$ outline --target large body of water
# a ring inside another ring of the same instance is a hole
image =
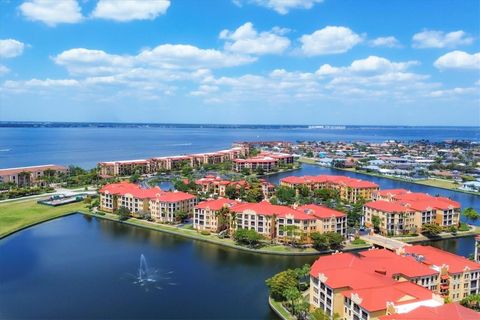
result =
[[[116,318],[142,319],[151,318],[265,319],[276,318],[268,306],[265,279],[282,270],[312,262],[316,257],[287,257],[252,254],[158,232],[87,217],[77,214],[41,224],[0,240],[0,318],[11,319],[18,318],[95,319]],[[137,158],[162,155],[209,151],[228,147],[235,140],[346,140],[383,141],[388,139],[413,140],[427,138],[435,140],[454,139],[477,140],[479,131],[451,129],[437,130],[426,128],[397,129],[393,128],[332,130],[282,129],[180,129],[52,128],[0,128],[0,168],[47,163],[74,164],[89,167],[102,160]],[[480,197],[467,194],[304,164],[300,170],[268,177],[272,183],[287,175],[341,174],[370,180],[377,183],[383,188],[401,188],[445,196],[480,210]],[[470,237],[434,242],[430,244],[466,257],[474,251],[474,239]],[[136,283],[141,254],[146,256],[149,266],[158,270],[157,281],[142,286]]]
[[[125,128],[10,128],[0,127],[0,168],[35,165],[51,163],[66,165],[74,164],[87,168],[92,168],[100,161],[146,158],[150,157],[212,151],[229,148],[234,141],[280,140],[285,141],[310,140],[341,141],[360,141],[379,142],[391,139],[406,141],[424,139],[439,141],[451,139],[480,141],[480,129],[472,127],[348,127],[344,129],[267,128]]]

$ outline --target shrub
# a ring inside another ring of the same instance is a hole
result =
[[[207,230],[203,230],[199,233],[201,233],[201,235],[203,235],[207,236],[211,234],[211,232]]]

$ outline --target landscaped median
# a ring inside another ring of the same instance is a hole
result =
[[[79,212],[83,213],[88,212],[88,210],[85,203],[79,202],[56,207],[49,206],[38,204],[36,199],[32,200],[19,200],[1,203],[0,204],[0,238],[3,238],[13,233],[31,226],[53,219],[63,216]]]
[[[124,221],[119,221],[118,216],[110,213],[103,213],[97,214],[89,212],[85,214],[125,224],[168,233],[188,238],[206,242],[244,251],[263,254],[282,255],[298,255],[313,256],[326,253],[330,253],[331,251],[320,252],[312,248],[297,248],[289,246],[279,245],[266,245],[257,249],[236,244],[234,240],[227,238],[220,239],[216,234],[203,234],[187,227],[183,227],[161,224],[133,218],[128,219]],[[352,245],[344,248],[342,251],[357,250],[370,247],[370,245]]]

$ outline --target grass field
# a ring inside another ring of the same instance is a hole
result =
[[[0,239],[14,232],[29,226],[61,216],[74,212],[83,211],[87,210],[83,202],[79,202],[56,207],[52,207],[35,203],[38,200],[28,200],[26,201],[15,201],[3,203],[0,203]]]

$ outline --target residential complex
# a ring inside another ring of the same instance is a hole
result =
[[[434,307],[428,307],[422,306],[415,309],[407,313],[387,315],[382,316],[378,319],[383,320],[479,320],[479,314],[472,310],[462,306],[457,303],[449,303],[440,306]]]
[[[233,170],[237,172],[241,172],[245,169],[252,171],[256,171],[261,170],[265,172],[269,172],[277,170],[280,166],[286,166],[294,163],[294,157],[290,154],[271,152],[262,152],[256,156],[245,159],[237,159],[233,160]]]
[[[476,262],[480,263],[480,236],[476,236],[475,239],[475,246],[474,255]]]
[[[168,223],[173,223],[177,221],[175,214],[181,211],[189,213],[192,211],[196,203],[196,197],[190,194],[176,191],[172,192],[167,192],[162,190],[158,187],[146,189],[142,189],[138,185],[126,182],[110,184],[103,187],[99,190],[100,200],[100,210],[108,212],[114,212],[122,207],[126,208],[134,215],[139,213],[148,215],[157,222]]]
[[[324,189],[328,189],[337,190],[341,199],[350,203],[354,203],[360,200],[371,200],[373,192],[379,190],[379,186],[373,182],[356,179],[344,176],[322,175],[317,176],[290,176],[280,180],[280,185],[298,189],[301,186],[305,186],[311,190]]]
[[[373,192],[373,198],[376,201],[367,202],[364,206],[364,224],[368,227],[373,227],[373,218],[378,217],[380,222],[378,227],[380,232],[385,235],[398,235],[411,232],[412,233],[420,232],[424,224],[435,224],[444,227],[458,226],[460,214],[460,203],[444,197],[435,197],[422,193],[415,193],[402,189],[395,189],[393,190],[384,190]]]
[[[296,208],[272,204],[267,201],[263,201],[259,203],[250,203],[234,201],[222,198],[203,201],[196,206],[194,217],[194,229],[201,230],[208,230],[217,233],[219,224],[218,219],[218,213],[221,208],[227,207],[232,214],[228,218],[231,220],[229,224],[231,233],[239,229],[252,229],[262,235],[267,239],[274,240],[280,242],[296,241],[298,243],[311,243],[310,235],[314,232],[337,232],[345,237],[346,225],[346,215],[341,212],[316,205],[304,206]]]
[[[13,168],[0,169],[0,183],[13,183],[18,186],[44,185],[45,181],[43,180],[44,176],[49,174],[53,175],[57,175],[61,173],[68,173],[68,168],[59,165],[49,164],[50,165],[45,165]]]
[[[249,154],[249,150],[248,146],[239,145],[230,149],[213,152],[185,155],[161,157],[156,157],[148,159],[100,162],[98,165],[100,172],[100,176],[104,177],[121,176],[131,175],[137,172],[141,174],[145,174],[156,173],[161,171],[179,169],[186,165],[192,167],[198,167],[205,164],[216,164],[228,161],[232,161],[241,157],[245,157]]]
[[[238,201],[228,199],[224,198],[219,198],[201,202],[194,208],[193,223],[194,229],[201,231],[207,231],[217,233],[229,228],[230,223],[226,223],[222,225],[219,220],[219,215],[222,208],[230,208],[238,204]],[[226,219],[230,220],[230,215]]]
[[[321,308],[330,316],[336,313],[343,319],[397,319],[395,318],[381,318],[387,315],[400,314],[407,314],[420,307],[441,307],[446,297],[454,301],[459,301],[467,295],[479,292],[480,264],[429,246],[406,246],[396,253],[383,249],[374,249],[357,254],[349,253],[340,253],[320,257],[312,266],[310,274],[310,304],[315,308]],[[417,319],[404,317],[398,319]]]
[[[232,181],[223,179],[217,176],[212,175],[208,175],[204,177],[196,180],[195,179],[195,184],[199,187],[202,193],[216,196],[225,197],[226,193],[227,187],[233,187],[237,189],[243,189],[245,190],[250,188],[249,183],[245,180]],[[275,190],[275,185],[263,179],[259,179],[264,199],[269,199],[273,194]]]

